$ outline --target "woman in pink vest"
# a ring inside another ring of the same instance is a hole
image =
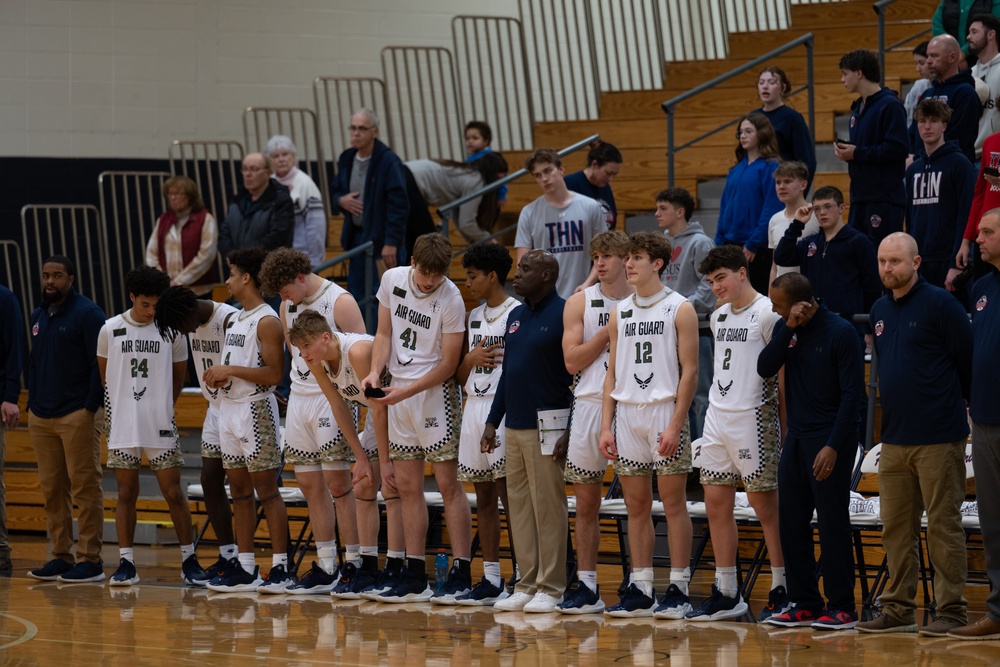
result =
[[[197,185],[188,177],[179,175],[166,179],[161,191],[169,209],[160,216],[147,246],[146,255],[146,264],[167,273],[171,279],[171,284],[187,287],[200,297],[210,298],[216,279],[218,228],[215,218],[206,210]]]

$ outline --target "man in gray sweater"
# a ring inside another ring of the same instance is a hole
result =
[[[716,299],[704,275],[698,271],[698,266],[715,245],[712,239],[706,235],[700,223],[690,221],[694,208],[694,200],[687,190],[675,187],[662,190],[656,197],[656,218],[659,226],[669,238],[673,249],[671,259],[660,276],[664,284],[687,298],[691,302],[699,316],[699,371],[697,387],[689,414],[689,422],[692,441],[700,439],[709,401],[709,393],[713,379],[713,361],[714,347],[708,316],[716,307]]]

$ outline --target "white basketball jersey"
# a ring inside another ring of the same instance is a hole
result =
[[[173,448],[177,441],[173,404],[173,362],[187,360],[187,346],[183,338],[178,337],[171,343],[164,341],[153,323],[139,324],[125,313],[108,319],[99,334],[98,355],[107,359],[105,401],[109,447],[120,449],[139,447]]]
[[[638,306],[634,294],[617,305],[618,329],[615,372],[616,386],[611,395],[619,403],[638,404],[673,401],[676,397],[680,376],[677,335],[675,322],[678,310],[687,300],[680,294],[664,287],[665,298],[647,307]]]
[[[735,313],[731,304],[724,304],[711,315],[711,327],[715,340],[714,381],[710,393],[710,404],[719,409],[730,411],[742,411],[754,409],[777,399],[777,378],[761,379],[757,373],[757,362],[759,354],[770,340],[775,324],[781,317],[772,311],[772,304],[768,297],[758,294],[751,304]]]
[[[211,403],[217,403],[221,401],[221,389],[213,389],[205,385],[202,378],[205,370],[214,365],[220,364],[225,340],[225,333],[224,326],[227,316],[235,316],[237,309],[225,303],[214,303],[212,315],[208,322],[198,328],[187,336],[191,349],[191,354],[203,395]]]
[[[372,341],[373,337],[366,334],[333,332],[332,337],[339,343],[341,355],[340,364],[337,372],[333,373],[327,361],[322,361],[322,365],[327,375],[334,387],[344,399],[368,408],[369,402],[362,389],[362,377],[357,373],[350,362],[349,351],[355,342],[366,340]]]
[[[285,316],[286,331],[290,330],[299,314],[307,310],[314,310],[324,317],[333,332],[339,331],[334,320],[334,308],[336,300],[342,295],[347,294],[346,290],[332,282],[324,281],[324,285],[314,294],[306,298],[296,306],[288,301]],[[305,361],[301,359],[301,354],[296,346],[289,345],[291,360],[291,392],[302,395],[321,395],[322,393],[316,381],[312,376]]]
[[[625,300],[608,298],[601,292],[599,283],[586,288],[584,297],[583,334],[584,343],[593,338],[608,322],[612,311]],[[610,349],[606,348],[589,366],[579,371],[575,379],[574,397],[579,398],[602,398],[604,381],[607,372],[610,355]]]
[[[390,374],[395,378],[406,380],[415,380],[425,376],[441,362],[442,333],[463,333],[465,329],[465,305],[458,288],[452,281],[445,279],[432,293],[424,294],[415,288],[411,279],[412,267],[398,267],[386,271],[382,278],[377,296],[380,305],[388,308],[392,321],[392,353],[389,364]]]
[[[258,336],[258,327],[261,320],[268,317],[278,317],[272,308],[264,302],[251,311],[242,310],[229,321],[223,352],[222,364],[245,367],[261,367],[263,363],[261,345]],[[274,392],[275,386],[269,385],[259,385],[237,378],[232,378],[230,384],[223,388],[225,399],[234,402],[253,402]]]
[[[508,297],[501,305],[494,308],[488,308],[485,303],[470,312],[468,324],[468,347],[470,351],[475,347],[485,344],[487,346],[498,344],[501,355],[496,358],[495,368],[474,367],[470,373],[465,386],[467,397],[492,398],[495,394],[502,372],[501,362],[505,343],[506,326],[509,313],[520,303],[512,297]]]

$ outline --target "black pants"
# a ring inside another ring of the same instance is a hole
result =
[[[787,589],[790,601],[802,609],[818,612],[825,607],[833,611],[856,611],[854,598],[855,576],[849,509],[849,490],[855,454],[839,454],[832,474],[824,481],[817,481],[812,471],[813,461],[828,440],[824,437],[804,439],[786,438],[778,468],[780,538],[785,561]],[[821,572],[828,602],[826,606],[819,590],[811,520],[816,509],[822,560]]]

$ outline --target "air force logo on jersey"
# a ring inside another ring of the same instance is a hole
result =
[[[884,320],[879,320],[874,327],[874,332],[876,336],[881,336],[884,331]]]
[[[520,324],[519,320],[515,320],[514,322],[509,325],[507,332],[508,334],[512,334],[516,332],[519,328]]]
[[[983,311],[986,307],[988,302],[986,294],[984,295],[976,302],[975,307],[977,311]]]

